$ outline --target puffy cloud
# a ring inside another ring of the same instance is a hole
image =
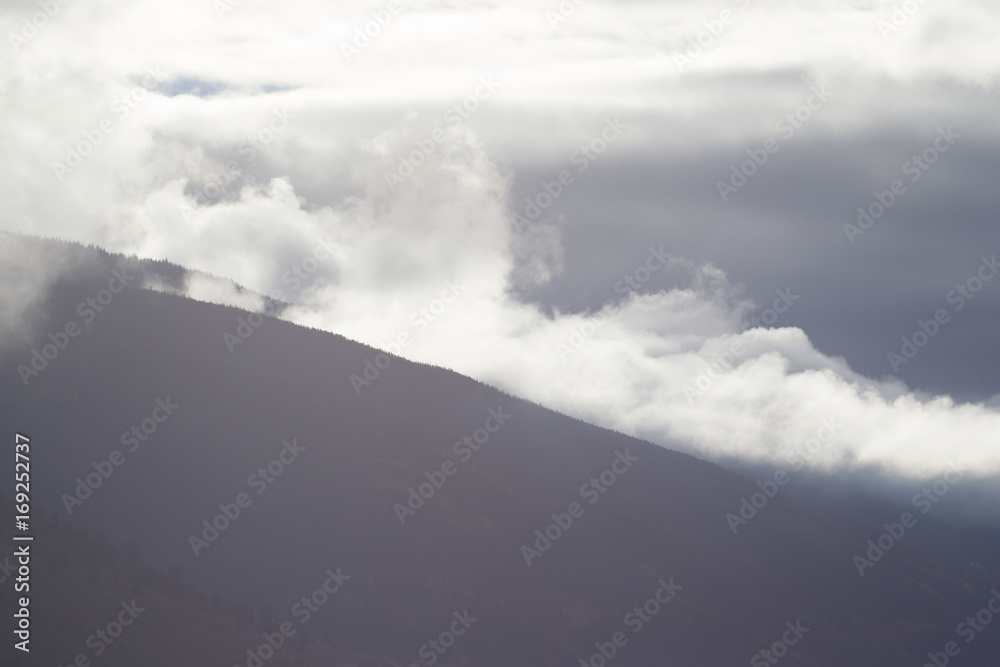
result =
[[[256,240],[279,228],[285,243],[300,248],[303,258],[323,240],[336,260],[336,280],[317,270],[284,317],[388,349],[401,333],[409,334],[407,346],[393,348],[409,358],[451,368],[583,419],[706,456],[784,462],[790,450],[799,450],[825,424],[836,425],[820,452],[808,458],[812,466],[832,471],[874,466],[903,476],[932,476],[960,457],[981,473],[996,473],[1000,458],[993,444],[1000,414],[986,405],[956,405],[950,398],[918,396],[897,382],[871,380],[854,373],[843,360],[819,353],[802,330],[750,325],[751,304],[719,268],[675,257],[655,269],[680,273],[684,286],[656,292],[642,290],[642,269],[662,263],[646,248],[630,272],[638,289],[608,284],[606,304],[594,313],[546,314],[537,305],[518,301],[508,291],[519,241],[505,197],[505,177],[484,155],[474,136],[466,133],[450,138],[455,143],[393,190],[372,186],[364,199],[354,198],[341,208],[308,208],[282,178],[254,191],[246,187],[237,202],[195,208],[186,225],[174,224],[171,257],[203,269],[223,261],[232,277],[266,295],[284,288],[281,278],[289,253],[273,253]],[[189,201],[176,183],[144,201],[135,218],[153,217],[149,210]],[[228,303],[232,297],[213,293],[205,286],[191,286],[190,295]],[[772,307],[791,308],[798,296],[783,289]],[[386,165],[376,158],[369,166],[378,175]],[[369,149],[362,146],[357,160],[362,164]]]
[[[873,465],[907,476],[931,475],[959,456],[984,475],[997,473],[998,405],[958,405],[946,397],[918,396],[896,381],[867,379],[816,348],[803,330],[749,324],[754,305],[719,266],[675,256],[658,269],[675,275],[676,287],[659,291],[608,284],[600,309],[579,313],[552,312],[516,297],[518,289],[551,281],[573,257],[562,242],[566,221],[551,211],[517,233],[509,196],[513,169],[524,164],[574,170],[573,152],[600,132],[607,117],[623,113],[632,128],[609,152],[622,161],[655,152],[695,153],[707,146],[738,145],[802,99],[805,73],[829,79],[850,103],[830,112],[824,126],[860,136],[871,128],[871,105],[856,103],[887,83],[909,89],[911,98],[884,102],[879,123],[904,115],[926,80],[944,76],[967,89],[992,87],[996,68],[987,45],[1000,21],[1000,11],[991,2],[929,3],[885,36],[878,22],[892,19],[893,3],[796,2],[589,2],[551,26],[557,2],[409,2],[365,43],[357,34],[386,6],[378,2],[242,4],[221,15],[206,1],[133,5],[101,0],[68,4],[30,39],[0,55],[0,116],[5,159],[0,164],[0,188],[10,229],[95,242],[111,250],[171,260],[296,304],[284,317],[382,347],[410,333],[403,355],[457,370],[583,419],[705,455],[776,461],[817,432],[826,419],[840,425],[812,464],[831,470]],[[196,298],[254,308],[262,301],[214,279],[196,276],[185,287]],[[21,34],[23,7],[2,7],[3,34]],[[24,295],[45,285],[3,290],[5,299],[23,313]],[[643,244],[625,271],[639,279],[651,251]],[[747,109],[739,123],[713,123],[732,105]],[[348,60],[341,46],[355,41],[359,52]],[[494,92],[482,81],[493,74],[503,83]],[[724,8],[734,19],[719,27]]]

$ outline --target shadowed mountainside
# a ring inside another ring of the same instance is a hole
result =
[[[160,666],[226,664],[232,656],[263,645],[269,636],[279,649],[268,662],[273,667],[323,667],[336,664],[363,667],[389,667],[389,660],[351,653],[332,646],[325,638],[298,631],[287,638],[276,634],[273,608],[255,608],[244,602],[229,605],[218,590],[208,595],[184,580],[183,572],[176,564],[164,573],[147,566],[136,543],[116,544],[103,535],[91,535],[43,509],[34,512],[32,534],[37,541],[31,564],[34,597],[46,613],[33,617],[31,653],[17,652],[11,662],[20,665],[70,665],[82,655],[93,664]],[[17,559],[7,552],[0,561],[0,585],[6,589],[16,579]],[[13,533],[12,499],[0,495],[4,521],[0,530],[0,539],[9,544]],[[15,613],[13,597],[4,595],[2,607],[6,619]]]
[[[115,268],[180,278],[179,269],[51,242],[16,239],[38,253],[56,247],[77,257],[74,267],[35,307],[30,342],[7,347],[0,376],[0,424],[12,443],[15,430],[32,437],[33,500],[74,524],[137,543],[155,568],[177,567],[200,588],[273,609],[276,622],[287,621],[355,652],[390,656],[404,667],[425,657],[427,665],[578,665],[623,632],[618,664],[683,667],[748,664],[756,653],[781,639],[788,622],[810,628],[781,658],[780,665],[919,665],[956,636],[956,624],[986,605],[1000,573],[941,552],[912,531],[860,577],[854,561],[895,510],[847,515],[779,493],[734,535],[725,517],[758,490],[754,481],[689,456],[566,417],[452,372],[395,358],[358,394],[349,378],[362,375],[379,351],[338,336],[271,319],[241,328],[242,311],[129,286],[88,323],[76,305],[106,288]],[[81,330],[26,386],[17,369],[71,321]],[[961,647],[963,664],[997,665],[1000,634],[994,626]],[[330,571],[347,575],[304,622],[300,600],[323,587]],[[238,649],[215,663],[219,645],[205,635],[203,664],[247,664]],[[463,631],[441,654],[428,645],[450,629]],[[38,592],[37,614],[55,613],[57,599]],[[663,582],[675,593],[668,604],[648,604]],[[88,496],[76,480],[109,473]],[[239,332],[253,332],[243,343],[226,345]],[[0,484],[6,494],[14,489],[9,474]],[[535,532],[549,530],[551,546]],[[421,484],[428,499],[415,500]]]

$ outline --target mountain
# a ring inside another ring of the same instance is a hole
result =
[[[0,378],[0,423],[12,449],[16,432],[31,438],[31,496],[37,507],[121,545],[134,541],[152,566],[233,600],[273,610],[273,629],[283,623],[357,654],[387,656],[396,665],[645,665],[688,667],[735,665],[921,665],[932,659],[981,666],[1000,664],[1000,636],[995,627],[958,625],[987,606],[1000,583],[1000,571],[921,537],[920,511],[886,505],[851,512],[787,495],[780,476],[751,479],[694,457],[572,419],[450,371],[411,362],[329,333],[149,289],[142,285],[183,285],[184,269],[59,242],[22,237],[8,239],[3,251],[23,259],[5,263],[4,285],[23,285],[31,272],[63,267],[18,317],[31,326],[6,335]],[[58,616],[85,635],[105,619],[41,586],[32,603],[38,619]],[[222,628],[204,634],[188,664],[255,665]],[[133,655],[109,647],[99,664],[135,664]],[[79,639],[59,643],[60,660],[72,661]],[[0,490],[12,496],[14,475],[6,474]],[[169,621],[146,630],[171,637]],[[77,586],[71,596],[91,598],[93,591]],[[945,654],[949,641],[961,652],[958,658]]]
[[[183,579],[183,572],[176,566],[165,572],[147,566],[135,542],[119,545],[102,535],[91,535],[43,509],[35,513],[32,533],[39,547],[31,564],[31,578],[38,584],[30,591],[46,612],[32,619],[30,653],[17,652],[10,661],[19,665],[86,663],[173,667],[177,665],[223,664],[233,655],[260,648],[263,643],[279,648],[268,664],[301,667],[322,667],[335,664],[389,667],[388,659],[357,654],[334,647],[324,638],[300,631],[287,638],[275,633],[273,610],[268,607],[255,608],[244,602],[228,604],[217,590],[208,595]],[[0,586],[16,581],[17,559],[7,553],[0,563]],[[0,535],[7,544],[13,536],[13,517],[7,511]],[[8,619],[17,611],[12,598],[5,597],[2,606]],[[0,497],[4,509],[13,507],[13,498]]]

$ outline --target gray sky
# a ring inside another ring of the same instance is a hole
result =
[[[971,90],[957,98],[953,87],[926,85],[907,122],[888,127],[873,116],[873,127],[862,135],[839,136],[835,125],[806,127],[782,147],[743,188],[723,203],[714,183],[729,172],[739,153],[706,140],[703,152],[619,158],[610,156],[587,175],[586,185],[567,192],[557,205],[565,217],[565,272],[551,283],[524,292],[524,296],[566,311],[598,307],[605,298],[606,286],[637,261],[648,243],[661,243],[678,255],[713,262],[746,287],[746,293],[763,306],[773,299],[774,289],[788,287],[803,297],[780,321],[780,325],[802,327],[821,351],[845,357],[856,370],[874,378],[892,374],[921,389],[946,392],[971,401],[1000,393],[1000,356],[993,353],[1000,330],[1000,283],[988,283],[911,362],[893,369],[886,356],[940,308],[953,309],[946,295],[976,274],[984,256],[990,260],[1000,249],[997,220],[1000,196],[989,184],[990,175],[1000,173],[1000,157],[986,111],[996,106],[996,96]],[[909,186],[891,210],[851,243],[842,225],[856,222],[858,205],[868,206],[897,177]],[[914,183],[901,166],[933,143],[933,127],[950,127],[962,137]],[[553,171],[526,165],[518,171],[510,200],[521,203]],[[733,109],[717,122],[723,127],[740,122],[740,109]],[[861,103],[850,89],[829,104]],[[646,290],[672,286],[677,280],[664,274]],[[913,94],[902,88],[885,92],[888,98]]]

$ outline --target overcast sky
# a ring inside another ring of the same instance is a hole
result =
[[[770,459],[814,436],[827,419],[840,425],[814,466],[877,465],[905,475],[931,475],[959,456],[987,475],[1000,469],[1000,358],[998,194],[1000,133],[996,119],[1000,5],[986,0],[947,3],[747,0],[732,2],[434,2],[153,2],[0,1],[0,191],[3,229],[58,236],[199,269],[297,304],[287,318],[384,348],[403,334],[409,345],[391,348],[409,358],[448,367],[589,421],[699,453]],[[202,277],[186,286],[193,298],[260,308],[261,300]],[[459,294],[432,323],[421,315],[457,277]]]

